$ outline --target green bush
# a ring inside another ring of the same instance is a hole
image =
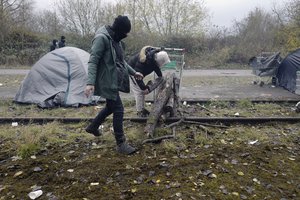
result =
[[[49,48],[45,49],[45,44],[42,38],[38,34],[22,29],[18,30],[18,29],[13,31],[5,37],[4,42],[0,47],[0,64],[9,66],[24,65],[31,65],[37,61],[44,54],[45,54],[48,49]]]
[[[18,156],[22,157],[23,158],[27,158],[35,154],[40,150],[40,146],[38,144],[32,143],[29,143],[21,145],[19,149],[18,150]]]

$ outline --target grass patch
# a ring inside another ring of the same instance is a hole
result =
[[[252,108],[253,104],[252,103],[249,99],[241,99],[243,100],[239,100],[237,103],[237,108],[243,109],[247,109]]]
[[[26,75],[0,75],[0,84],[1,82],[2,86],[0,86],[0,88],[7,88],[16,87],[18,88],[23,80],[25,76]]]
[[[165,141],[164,141],[162,145],[164,149],[168,152],[176,153],[178,149],[177,150],[177,146],[175,142],[173,141],[167,140]]]
[[[34,155],[40,150],[40,146],[38,144],[30,143],[28,144],[23,144],[19,147],[18,152],[18,156],[20,156],[22,158],[28,158],[33,155]]]
[[[209,102],[208,103],[209,107],[207,108],[222,109],[226,109],[231,108],[231,106],[230,102],[226,101],[223,101],[213,100]]]
[[[20,124],[16,127],[12,127],[11,125],[1,125],[2,130],[0,133],[0,138],[11,141],[11,148],[16,149],[18,155],[22,156],[24,158],[35,154],[44,147],[48,145],[53,145],[65,143],[70,143],[74,142],[78,138],[89,138],[89,134],[82,134],[84,131],[85,123],[71,124],[63,124],[56,122],[48,123],[42,125],[36,124],[32,124],[24,125]]]
[[[239,113],[241,116],[250,117],[254,116],[259,117],[259,116],[270,117],[282,117],[286,116],[291,117],[300,117],[300,113],[296,113],[293,109],[296,105],[289,103],[284,103],[280,104],[272,103],[253,103],[246,99],[233,103],[234,102],[213,100],[202,105],[198,104],[186,105],[181,105],[181,109],[184,115],[188,116],[199,117],[205,117],[209,116],[214,117],[219,117],[234,116],[235,113]],[[5,117],[56,117],[85,118],[87,119],[94,118],[98,113],[105,105],[104,103],[100,103],[99,105],[95,106],[85,106],[77,108],[71,108],[73,107],[65,108],[43,109],[37,107],[36,105],[30,105],[16,104],[9,100],[0,101],[0,116]],[[124,117],[136,117],[136,113],[135,108],[134,101],[127,101],[124,104],[125,110]],[[149,111],[151,110],[151,106],[146,106]],[[112,116],[108,117],[111,118]]]
[[[199,78],[199,77],[194,76],[196,77],[193,77],[183,78],[182,81],[183,86],[187,87],[188,86],[201,86],[201,87],[217,85],[220,86],[226,86],[230,87],[232,85],[237,85],[241,84],[244,85],[251,84],[253,81],[253,77],[230,77],[232,76],[224,77],[213,76],[207,77],[209,76]]]
[[[0,69],[31,69],[31,66],[21,65],[0,65]]]

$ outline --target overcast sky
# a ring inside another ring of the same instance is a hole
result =
[[[275,1],[277,5],[281,5],[290,0],[205,0],[207,9],[208,9],[211,16],[211,22],[216,25],[223,27],[230,27],[233,23],[234,20],[240,20],[247,16],[248,13],[256,7],[262,8],[270,11]],[[35,4],[38,9],[42,9],[53,8],[55,0],[35,0],[37,4]]]
[[[257,7],[260,8],[264,9],[267,11],[271,11],[274,6],[274,2],[277,6],[281,6],[285,3],[290,1],[288,0],[205,0],[206,4],[206,8],[207,7],[212,18],[211,20],[213,24],[220,26],[227,27],[231,26],[236,19],[238,21],[246,17],[248,13]]]

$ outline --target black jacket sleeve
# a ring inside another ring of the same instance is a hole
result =
[[[136,82],[142,91],[143,90],[149,89],[149,87],[145,85],[144,81],[142,80],[136,80]]]
[[[139,62],[139,53],[136,53],[135,55],[131,57],[128,61],[128,64],[138,72],[142,73],[138,66]],[[143,80],[139,80],[135,79],[135,81],[141,89],[142,90],[144,90],[148,88],[148,86],[147,88]],[[133,79],[135,78],[133,77],[132,77]]]
[[[137,54],[136,54],[129,58],[128,62],[127,62],[132,68],[136,70],[136,66],[138,62],[139,58],[138,52]]]
[[[158,77],[162,77],[162,73],[160,67],[156,66],[154,70],[156,74]]]

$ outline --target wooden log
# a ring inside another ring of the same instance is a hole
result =
[[[179,93],[180,79],[178,77],[174,77],[173,87],[174,97],[173,109],[173,113],[174,113],[172,117],[177,116],[178,116],[178,109],[180,101]]]
[[[165,116],[165,118],[169,117],[173,117],[174,115],[174,93],[171,93],[168,101],[164,107],[163,112]]]
[[[164,108],[164,118],[173,117],[178,115],[177,113],[180,100],[179,95],[179,89],[180,79],[175,76],[174,74],[173,80],[173,84],[172,88],[173,92],[171,94],[167,103]]]
[[[182,118],[178,121],[168,125],[168,126],[165,127],[167,128],[171,128],[180,124],[183,122],[184,122],[184,118]]]
[[[175,75],[173,72],[172,74],[168,74],[165,76],[164,83],[162,83],[158,89],[157,96],[152,106],[149,117],[148,116],[147,124],[144,130],[148,137],[149,137],[153,138],[154,132],[157,125],[158,121],[164,110],[163,110],[168,101],[170,97],[173,92],[173,82]]]

